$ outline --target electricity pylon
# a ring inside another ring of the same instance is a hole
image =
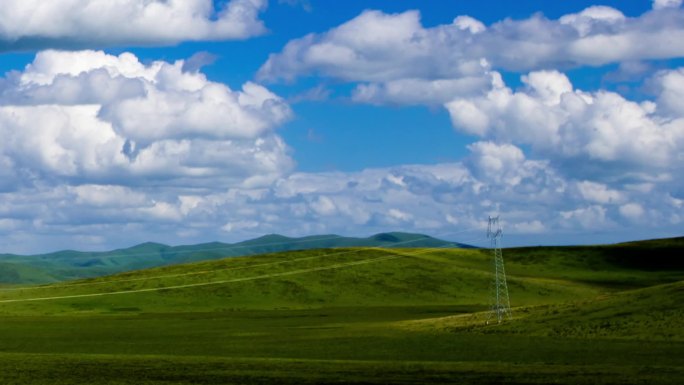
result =
[[[502,235],[502,231],[498,216],[496,217],[489,217],[487,236],[490,240],[494,258],[494,279],[492,287],[491,300],[492,307],[487,320],[488,324],[492,318],[496,319],[497,323],[501,323],[506,318],[511,319],[512,317],[503,259],[500,242]]]

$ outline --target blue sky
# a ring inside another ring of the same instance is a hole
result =
[[[684,159],[684,14],[680,0],[634,1],[434,1],[386,0],[337,2],[310,0],[85,1],[77,7],[70,2],[10,0],[0,13],[0,194],[0,251],[33,253],[65,248],[103,250],[148,241],[182,244],[219,240],[236,241],[270,233],[298,236],[325,233],[365,235],[383,231],[412,231],[482,245],[487,215],[501,215],[508,245],[598,243],[681,235],[684,229],[684,185],[678,180]]]

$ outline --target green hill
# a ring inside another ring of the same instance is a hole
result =
[[[56,281],[55,273],[47,269],[20,263],[6,262],[0,262],[0,282],[3,284],[35,284]]]
[[[68,250],[48,254],[25,256],[5,254],[0,254],[0,284],[33,283],[46,283],[107,275],[122,272],[175,264],[218,259],[228,257],[254,255],[284,251],[325,248],[354,247],[438,247],[449,245],[467,248],[472,246],[440,240],[422,234],[398,233],[385,233],[366,238],[356,238],[326,235],[292,238],[274,234],[233,244],[216,242],[182,246],[172,246],[149,242],[129,248],[103,252],[84,252]]]
[[[671,240],[652,243],[560,248],[504,249],[514,319],[500,325],[486,325],[492,258],[487,250],[452,248],[351,248],[300,250],[171,265],[101,277],[45,285],[0,288],[0,383],[64,384],[82,383],[157,384],[277,383],[286,384],[350,383],[567,384],[677,384],[684,374],[684,331],[679,327],[680,305],[684,295],[684,268],[654,259],[656,249],[663,255],[681,253],[680,243]],[[149,243],[146,250],[164,247]]]
[[[684,280],[679,282],[619,293],[588,300],[530,310],[529,316],[514,324],[506,326],[519,333],[552,336],[563,336],[579,338],[608,338],[637,339],[643,341],[661,340],[670,341],[684,341],[684,335],[680,321],[684,315],[684,309],[681,305],[684,300]],[[524,311],[523,316],[529,314]]]
[[[470,333],[479,333],[510,334],[532,336],[575,338],[594,340],[598,345],[603,340],[618,339],[648,341],[684,341],[684,332],[681,327],[680,319],[684,316],[684,309],[680,305],[684,299],[684,281],[677,282],[639,289],[608,293],[592,298],[578,298],[573,301],[531,306],[520,306],[513,309],[514,316],[512,321],[493,328],[485,324],[486,314],[474,313],[401,322],[397,326],[417,330],[431,330],[438,329],[453,332],[466,331]]]
[[[488,302],[488,288],[491,278],[490,252],[478,249],[438,248],[427,249],[339,248],[291,251],[239,258],[235,257],[185,264],[178,264],[77,281],[30,287],[9,287],[0,293],[0,300],[40,297],[47,293],[52,297],[123,292],[109,297],[103,305],[121,303],[122,308],[134,298],[145,298],[136,307],[143,311],[165,311],[179,307],[196,311],[244,308],[262,309],[287,308],[295,309],[328,306],[381,306],[389,303],[395,305],[453,305],[485,308]],[[558,247],[506,249],[505,254],[510,290],[515,306],[529,306],[597,296],[602,294],[684,280],[684,268],[665,267],[649,253],[643,255],[644,262],[634,263],[634,256],[629,254],[624,258],[616,257],[623,245],[594,247]],[[130,255],[153,250],[167,250],[168,246],[149,243],[124,251]],[[111,311],[109,307],[88,309],[88,311]],[[125,295],[126,291],[143,291],[133,296]],[[259,247],[265,243],[253,241]],[[158,290],[166,287],[179,289]],[[61,301],[51,301],[51,306]],[[76,301],[69,299],[70,306]],[[194,301],[199,296],[203,301]]]

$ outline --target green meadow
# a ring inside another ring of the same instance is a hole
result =
[[[684,382],[684,330],[681,326],[684,285],[683,238],[610,246],[504,249],[513,319],[501,324],[486,324],[492,261],[487,250],[424,248],[389,249],[371,248],[340,248],[293,251],[173,265],[100,277],[42,285],[5,285],[0,288],[0,384],[391,384],[451,383],[456,384],[668,384]]]
[[[127,248],[101,252],[86,252],[66,250],[46,254],[26,255],[0,254],[0,282],[18,284],[41,284],[109,275],[129,271],[230,257],[254,255],[287,251],[348,247],[379,247],[388,248],[406,245],[413,247],[438,247],[453,246],[469,248],[473,246],[449,242],[420,234],[393,232],[377,234],[366,238],[344,237],[332,234],[294,238],[273,234],[233,244],[215,242],[192,245],[172,246],[149,242]]]

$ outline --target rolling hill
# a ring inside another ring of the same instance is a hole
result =
[[[683,248],[679,239],[607,246],[504,249],[514,319],[500,325],[486,325],[492,257],[486,250],[449,248],[387,248],[365,247],[289,251],[177,264],[55,284],[0,288],[0,383],[67,384],[86,382],[96,384],[171,384],[262,383],[299,384],[339,383],[580,384],[675,384],[684,374],[684,331],[679,325],[684,297],[684,267],[664,256],[680,254]]]
[[[47,254],[26,256],[6,254],[0,254],[0,284],[30,284],[56,282],[73,279],[94,277],[128,271],[168,265],[229,257],[254,255],[284,251],[326,248],[351,247],[436,247],[447,246],[473,248],[469,245],[440,240],[426,235],[394,232],[378,234],[367,238],[344,237],[336,235],[324,235],[294,238],[273,234],[233,244],[229,244],[217,242],[182,246],[172,246],[149,242],[129,248],[103,252],[61,251]]]

